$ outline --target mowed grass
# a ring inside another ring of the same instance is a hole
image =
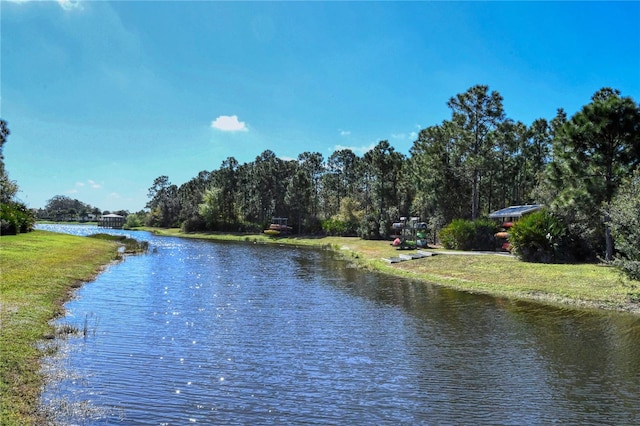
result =
[[[68,299],[71,290],[85,281],[92,279],[103,267],[117,257],[118,243],[43,231],[36,231],[26,234],[0,237],[0,425],[22,425],[39,424],[37,406],[43,379],[39,373],[42,351],[36,346],[39,340],[53,335],[53,328],[48,322],[63,312],[62,304]]]
[[[432,258],[402,263],[394,267],[411,276],[441,284],[464,291],[481,293],[521,300],[530,300],[556,304],[565,304],[640,312],[640,305],[632,302],[634,284],[625,279],[613,268],[594,264],[560,265],[539,264],[522,262],[514,258],[494,255],[478,256],[440,255]]]
[[[444,250],[427,250],[437,254],[432,257],[390,264],[381,259],[397,256],[402,253],[411,253],[396,250],[388,241],[363,240],[356,237],[295,237],[272,238],[265,235],[251,235],[204,233],[183,234],[178,229],[154,230],[157,234],[164,235],[251,242],[256,243],[288,244],[325,247],[329,246],[340,251],[363,267],[469,292],[486,294],[520,300],[536,301],[556,305],[570,305],[628,311],[640,314],[640,282],[628,280],[620,275],[616,269],[602,264],[543,264],[522,262],[511,256],[488,254],[442,254]]]

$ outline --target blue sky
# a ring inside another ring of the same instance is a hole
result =
[[[4,1],[0,2],[1,43],[0,114],[12,131],[4,150],[6,169],[21,188],[19,198],[31,207],[42,207],[54,195],[65,195],[107,210],[141,210],[148,200],[147,191],[156,177],[166,175],[178,186],[205,170],[215,170],[230,155],[242,163],[252,161],[267,148],[283,158],[295,158],[304,151],[321,152],[326,159],[337,149],[349,147],[360,156],[382,139],[407,155],[419,130],[451,118],[447,99],[479,83],[501,92],[507,117],[530,124],[537,118],[552,119],[560,106],[571,115],[589,102],[592,93],[607,85],[640,102],[640,2],[320,2],[106,1]]]

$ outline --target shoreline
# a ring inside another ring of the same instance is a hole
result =
[[[51,352],[38,344],[44,340],[55,338],[61,332],[50,322],[64,313],[64,304],[72,298],[75,291],[83,285],[93,280],[112,264],[122,258],[118,251],[118,243],[64,234],[36,230],[30,233],[1,237],[2,247],[0,259],[0,270],[2,270],[0,316],[0,390],[2,396],[0,403],[0,425],[33,425],[46,423],[46,414],[40,411],[39,399],[42,387],[46,380],[41,369],[42,358]]]
[[[364,269],[370,269],[400,277],[474,294],[481,294],[518,301],[531,302],[561,307],[627,313],[640,316],[640,282],[629,280],[621,276],[617,270],[605,264],[543,264],[522,262],[513,256],[498,252],[467,252],[444,250],[437,248],[425,249],[431,256],[394,263],[383,260],[403,254],[415,253],[416,250],[398,250],[385,240],[362,240],[357,237],[335,237],[291,236],[275,238],[258,234],[209,233],[183,233],[178,229],[140,228],[160,236],[166,236],[250,243],[299,246],[333,250]]]

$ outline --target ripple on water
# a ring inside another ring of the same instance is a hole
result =
[[[640,335],[628,330],[638,330],[638,320],[625,316],[602,316],[512,304],[485,297],[462,294],[346,268],[328,252],[155,237],[147,233],[135,234],[150,241],[158,252],[129,258],[81,289],[63,321],[79,325],[91,313],[95,332],[84,338],[70,338],[62,365],[74,374],[45,390],[45,397],[57,393],[104,411],[88,413],[78,424],[184,424],[545,424],[549,423],[628,424],[640,415],[636,399],[640,392]]]

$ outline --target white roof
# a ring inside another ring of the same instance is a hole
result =
[[[520,217],[525,214],[535,211],[539,210],[544,206],[541,204],[534,204],[532,205],[511,206],[494,212],[489,214],[489,218],[501,218],[516,217]]]

